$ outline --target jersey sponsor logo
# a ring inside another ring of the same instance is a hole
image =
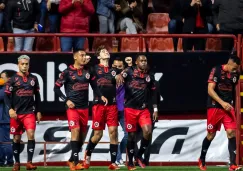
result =
[[[113,77],[116,76],[116,72],[114,71],[111,72],[111,73]]]
[[[86,73],[85,77],[87,78],[85,79],[90,79],[90,74],[88,73]]]
[[[33,80],[32,79],[30,83],[32,87],[33,86],[35,85],[35,81]]]
[[[83,84],[78,82],[76,83],[72,86],[72,89],[75,91],[85,90],[88,90],[89,86],[89,84],[87,83]]]
[[[97,81],[97,85],[100,86],[113,86],[112,81],[108,79],[104,78],[99,78]]]
[[[33,90],[31,90],[19,89],[18,91],[17,89],[16,95],[19,96],[33,96]]]

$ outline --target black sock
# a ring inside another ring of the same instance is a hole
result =
[[[129,162],[129,165],[133,165],[134,150],[135,146],[135,142],[133,141],[128,141],[127,144],[127,150]]]
[[[204,140],[203,140],[201,152],[200,158],[204,163],[205,161],[206,154],[210,145],[212,141],[208,140],[208,139],[206,136]]]
[[[35,148],[35,140],[28,140],[27,148],[28,158],[28,162],[32,162],[34,152]]]
[[[92,152],[97,144],[92,142],[90,138],[90,140],[88,144],[86,149],[87,151],[86,155],[87,153],[87,156],[91,156]]]
[[[73,162],[74,161],[73,156],[73,152],[72,150],[71,155],[69,159],[69,162]],[[80,153],[83,143],[82,142],[79,142],[79,151]]]
[[[228,147],[229,152],[230,156],[230,165],[236,165],[236,137],[231,138],[227,139],[229,140]]]
[[[118,144],[110,144],[110,151],[111,159],[111,163],[115,163],[117,155],[118,148]]]
[[[72,141],[70,142],[72,151],[72,157],[75,164],[76,166],[79,162],[79,154],[78,156],[79,152],[79,142],[77,141]]]
[[[144,138],[142,138],[141,143],[141,145],[137,155],[139,157],[137,158],[142,158],[142,156],[147,148],[149,144],[150,141]]]
[[[13,153],[15,160],[16,163],[20,163],[20,157],[19,159],[20,149],[20,143],[17,143],[13,142],[13,147],[12,145]]]

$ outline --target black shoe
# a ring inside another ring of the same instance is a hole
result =
[[[0,164],[0,167],[5,167],[5,165],[4,164]]]

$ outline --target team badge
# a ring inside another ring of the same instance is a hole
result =
[[[214,77],[213,80],[215,82],[217,82],[217,77]]]
[[[30,83],[32,87],[33,86],[35,85],[35,81],[33,80],[32,79]]]
[[[112,76],[116,76],[116,72],[114,71],[111,72]]]
[[[94,127],[99,127],[99,123],[97,122],[95,122],[94,125]]]
[[[151,81],[150,76],[147,76],[146,79],[147,82],[150,82]]]
[[[87,78],[85,79],[90,79],[90,74],[88,73],[86,73],[85,77]]]
[[[69,124],[70,126],[74,126],[75,122],[74,124],[74,121],[70,121]]]
[[[11,85],[9,88],[9,91],[12,91],[13,89],[13,87]]]
[[[125,79],[127,77],[127,73],[124,72],[122,75]]]
[[[15,131],[16,131],[14,127],[10,127],[12,128],[10,129],[13,134]]]
[[[236,77],[233,77],[233,83],[236,83]]]
[[[211,124],[210,124],[207,126],[209,130],[213,129],[213,125]]]
[[[132,129],[132,125],[131,124],[127,124],[127,129]]]

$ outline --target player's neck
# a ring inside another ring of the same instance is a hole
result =
[[[19,71],[19,73],[18,71],[19,75],[23,76],[27,76],[28,74],[28,72],[22,73],[24,72]]]
[[[81,69],[82,67],[82,66],[76,63],[74,63],[73,67],[77,69]]]
[[[109,59],[100,59],[100,65],[104,66],[105,67],[109,67]]]

